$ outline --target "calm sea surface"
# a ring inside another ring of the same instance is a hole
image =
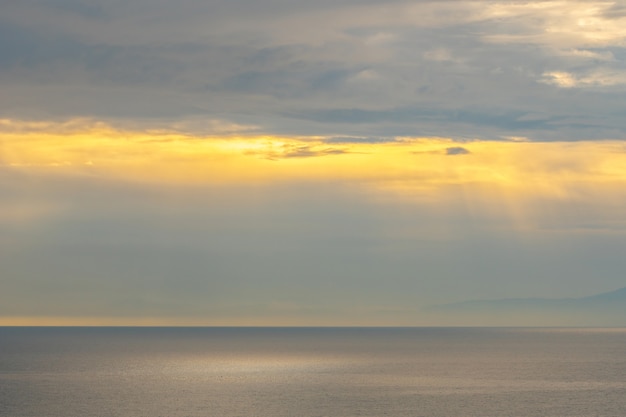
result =
[[[261,417],[434,416],[568,416],[626,416],[626,329],[346,328],[339,329],[283,328],[0,328],[0,417],[104,417],[113,416],[134,417],[257,416]]]

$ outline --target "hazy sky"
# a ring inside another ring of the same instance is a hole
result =
[[[393,325],[452,324],[421,310],[430,305],[473,299],[524,297],[577,297],[626,287],[626,5],[619,1],[566,1],[190,0],[25,0],[0,2],[0,324]]]

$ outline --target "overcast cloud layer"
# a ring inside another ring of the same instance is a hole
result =
[[[513,136],[538,140],[623,139],[626,135],[626,105],[623,96],[626,91],[626,8],[617,1],[545,1],[523,2],[475,1],[411,1],[195,0],[134,0],[122,1],[74,0],[27,0],[0,4],[0,115],[20,119],[74,118],[78,116],[151,125],[174,121],[195,133],[251,131],[275,134],[377,136],[435,136],[498,139]]]
[[[550,1],[150,0],[0,0],[0,324],[397,325],[581,325],[575,318],[518,317],[515,321],[436,316],[425,307],[474,299],[582,297],[626,287],[626,7],[621,1]],[[584,324],[615,325],[615,321],[590,321]]]

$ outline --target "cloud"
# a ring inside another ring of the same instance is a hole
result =
[[[608,19],[621,19],[626,17],[626,5],[622,4],[618,2],[615,2],[608,7],[608,8],[603,11],[603,16]]]
[[[454,62],[455,59],[447,49],[440,48],[440,49],[429,50],[424,53],[424,58],[431,61],[448,62]]]
[[[552,84],[562,88],[593,88],[612,87],[626,85],[626,71],[616,71],[604,69],[596,69],[586,74],[576,75],[568,72],[558,71],[548,72],[543,75],[543,82],[547,84]]]
[[[47,120],[28,120],[0,119],[0,134],[31,134],[35,133],[48,134],[75,134],[79,132],[105,132],[110,135],[125,131],[142,131],[151,133],[158,137],[159,134],[177,133],[183,135],[214,135],[227,136],[241,134],[253,134],[259,127],[252,125],[242,125],[223,120],[194,117],[190,118],[171,120],[167,119],[161,120],[98,120],[87,118],[66,119],[57,121]]]
[[[509,26],[503,33],[486,35],[485,39],[495,42],[507,42],[540,43],[556,49],[581,46],[596,46],[621,45],[626,32],[622,20],[623,16],[618,16],[614,7],[615,3],[603,1],[564,1],[548,1],[529,3],[512,3],[496,2],[489,5],[484,13],[492,19],[499,19],[502,27]]]
[[[622,167],[624,148],[619,141],[541,142],[537,143],[516,140],[498,141],[473,140],[464,142],[462,146],[450,139],[398,137],[392,140],[367,139],[337,141],[336,137],[278,137],[240,134],[196,136],[176,130],[145,130],[122,128],[91,120],[73,120],[57,124],[4,119],[0,123],[0,138],[3,144],[0,165],[18,172],[47,172],[52,175],[104,178],[137,182],[180,184],[232,184],[300,180],[325,180],[337,178],[369,184],[373,181],[386,187],[395,184],[437,188],[445,184],[482,183],[525,190],[532,178],[550,187],[539,187],[535,191],[568,190],[571,181],[595,184],[607,175],[619,182],[625,172]],[[471,158],[449,161],[446,155],[471,154]]]
[[[339,136],[337,137],[332,137],[324,138],[324,142],[327,143],[347,144],[352,143],[386,143],[396,141],[397,139],[393,137],[372,137],[350,136]]]
[[[0,259],[0,322],[3,316],[75,317],[115,318],[125,323],[152,322],[211,324],[275,324],[289,310],[289,323],[341,323],[377,323],[384,311],[387,323],[416,324],[417,306],[466,298],[533,296],[532,291],[595,293],[594,287],[623,287],[625,237],[624,207],[626,184],[626,103],[623,99],[626,23],[619,2],[559,0],[534,2],[301,0],[131,0],[120,2],[93,0],[24,0],[0,5]]]
[[[462,147],[450,147],[446,148],[446,155],[463,155],[468,154],[471,152],[466,149]]]
[[[323,147],[298,144],[283,144],[277,147],[269,146],[263,150],[255,150],[247,151],[245,154],[259,156],[272,160],[287,158],[307,158],[334,155],[339,155],[347,153],[348,151],[344,149]]]
[[[564,56],[577,58],[582,60],[605,61],[614,61],[616,56],[610,51],[597,51],[586,49],[572,49],[560,51],[560,54]]]
[[[421,125],[422,129],[426,127],[431,128],[432,124],[440,125],[444,120],[451,125],[448,129],[440,127],[438,131],[426,131],[425,133],[435,134],[439,133],[454,136],[463,130],[466,136],[477,135],[479,131],[484,132],[492,132],[500,130],[510,132],[519,131],[550,130],[552,121],[544,118],[527,118],[525,112],[519,112],[491,111],[475,109],[451,109],[428,107],[406,106],[408,107],[377,110],[366,110],[355,108],[346,109],[340,108],[321,109],[299,114],[290,113],[291,117],[297,117],[307,120],[312,120],[324,123],[351,124],[364,124],[369,126],[384,125],[392,123],[400,125]]]
[[[161,125],[202,119],[219,120],[237,126],[253,126],[261,134],[394,137],[418,135],[455,137],[462,140],[471,137],[525,136],[532,140],[617,138],[626,131],[625,119],[618,117],[623,103],[612,100],[610,92],[599,89],[622,85],[624,24],[618,4],[607,2],[550,1],[529,3],[452,1],[330,2],[278,1],[207,2],[185,0],[175,6],[161,0],[156,4],[142,0],[115,3],[62,0],[50,2],[32,1],[3,5],[0,40],[0,118],[55,119],[141,120]],[[546,83],[558,87],[575,86],[590,93],[573,103],[565,88],[545,88]],[[505,115],[542,114],[546,123],[523,121]],[[587,129],[562,122],[566,119],[579,120],[587,120]]]

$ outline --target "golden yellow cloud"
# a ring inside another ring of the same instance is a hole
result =
[[[116,129],[103,123],[43,124],[31,124],[5,120],[0,123],[0,163],[6,168],[22,171],[88,175],[134,181],[177,183],[194,183],[221,184],[264,181],[320,180],[339,179],[427,189],[446,184],[483,184],[523,190],[533,188],[535,192],[557,193],[569,184],[592,184],[601,186],[626,182],[626,145],[621,141],[565,142],[484,141],[478,140],[460,143],[444,138],[400,138],[395,141],[380,143],[326,143],[323,137],[294,138],[261,136],[253,137],[198,137],[163,131],[133,131]]]
[[[264,136],[250,137],[200,137],[165,131],[134,131],[117,129],[103,123],[75,121],[62,124],[9,121],[0,122],[0,163],[6,169],[42,175],[71,175],[174,186],[181,185],[269,185],[290,182],[327,182],[349,184],[377,198],[382,194],[396,202],[417,203],[445,216],[447,210],[458,210],[459,204],[471,216],[506,220],[520,230],[534,229],[539,219],[559,210],[554,204],[587,204],[611,225],[619,220],[617,213],[626,195],[626,145],[620,141],[543,142],[478,140],[461,143],[445,138],[400,138],[386,143],[329,143],[322,137],[293,138]]]

